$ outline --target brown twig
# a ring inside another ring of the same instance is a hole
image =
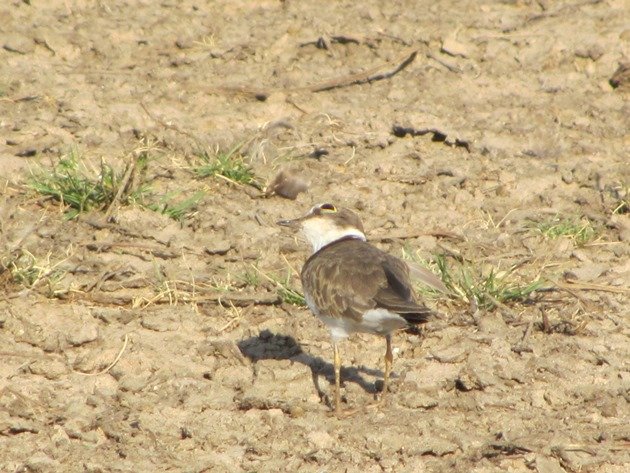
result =
[[[392,233],[387,235],[375,236],[371,236],[370,239],[372,241],[376,241],[380,242],[399,239],[401,240],[417,238],[423,236],[432,236],[438,238],[449,238],[463,241],[464,237],[460,235],[450,232],[444,231],[439,231],[425,232]]]
[[[202,295],[194,295],[190,294],[190,299],[185,299],[189,302],[198,304],[209,303],[223,305],[228,304],[232,304],[237,307],[244,307],[252,305],[279,305],[283,302],[277,294],[250,294],[220,293],[222,294]],[[87,294],[76,292],[60,295],[59,299],[78,300],[88,300],[97,304],[117,306],[129,306],[134,304],[142,295],[93,293]],[[151,301],[155,304],[169,302],[169,298],[165,296]]]
[[[428,53],[427,52],[426,57],[435,61],[447,69],[451,72],[457,73],[461,73],[462,71],[459,67],[455,66],[444,60],[432,53]]]
[[[291,93],[292,92],[321,92],[333,89],[372,82],[390,78],[404,69],[414,61],[419,51],[415,50],[403,58],[394,69],[384,72],[378,72],[390,65],[390,63],[385,63],[367,70],[363,72],[339,77],[326,81],[321,82],[308,86],[289,88],[263,89],[258,89],[241,86],[226,86],[210,89],[210,92],[215,92],[249,96],[264,101],[271,94],[277,92]]]
[[[576,297],[579,297],[568,289],[569,286],[577,290],[592,291],[598,291],[607,292],[618,293],[622,294],[630,292],[630,289],[622,287],[605,286],[605,285],[590,283],[583,283],[575,282],[569,279],[566,281],[570,284],[565,284],[557,282],[555,283],[559,288],[564,290],[570,293]]]
[[[529,352],[533,351],[531,347],[529,346],[528,341],[532,331],[534,324],[534,319],[532,318],[528,323],[523,335],[522,339],[517,344],[512,347],[512,351],[516,353]],[[540,312],[544,314],[543,307]]]
[[[101,242],[99,243],[89,243],[85,244],[86,248],[92,251],[101,252],[110,250],[114,248],[131,248],[143,250],[151,252],[154,255],[164,259],[179,258],[183,253],[165,250],[165,249],[156,245],[142,244],[130,242]],[[190,252],[201,256],[201,253],[191,251]]]
[[[103,220],[99,220],[90,218],[85,218],[80,216],[76,219],[83,223],[85,223],[97,229],[108,229],[122,234],[129,237],[136,238],[146,238],[145,236],[139,233],[134,232],[120,225],[109,223]]]
[[[140,101],[140,105],[148,116],[153,120],[159,124],[166,129],[169,129],[186,136],[194,141],[198,146],[200,143],[198,137],[179,127],[170,123],[165,122],[164,120],[152,113],[144,103]]]
[[[336,88],[373,82],[389,78],[401,71],[413,62],[417,55],[417,51],[414,51],[393,69],[393,70],[381,73],[377,73],[377,71],[385,67],[385,64],[364,72],[334,79],[330,81],[308,87],[308,90],[312,92],[319,92],[329,90]]]
[[[112,201],[108,207],[104,215],[104,220],[111,223],[110,217],[112,212],[114,208],[118,203],[121,199],[123,195],[128,191],[129,183],[135,169],[136,165],[136,159],[132,158],[127,165],[123,178]]]

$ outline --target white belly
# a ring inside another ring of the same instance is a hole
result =
[[[340,340],[348,337],[350,334],[358,332],[369,333],[384,336],[393,332],[407,327],[408,323],[399,315],[384,309],[374,309],[365,313],[361,321],[357,321],[349,318],[339,318],[316,314],[324,323],[329,329],[334,340]]]

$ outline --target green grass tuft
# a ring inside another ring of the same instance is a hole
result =
[[[149,209],[167,216],[177,221],[181,221],[195,212],[197,204],[205,197],[204,191],[197,191],[191,196],[180,201],[175,201],[175,194],[173,193],[167,194],[161,197],[158,202],[146,204]]]
[[[250,166],[246,163],[245,158],[240,151],[242,146],[240,143],[227,152],[217,152],[213,154],[205,152],[200,155],[201,164],[194,169],[195,173],[200,177],[222,177],[232,182],[240,184],[249,185],[260,189],[261,186]]]
[[[67,207],[66,218],[73,219],[80,213],[94,209],[103,209],[113,202],[123,182],[124,171],[118,171],[104,161],[101,161],[100,170],[90,170],[81,161],[78,151],[74,150],[61,158],[56,165],[51,168],[39,167],[33,170],[27,186],[41,195],[51,197]],[[122,195],[121,202],[124,203],[138,199],[138,195],[128,193]]]
[[[252,267],[258,275],[275,285],[278,295],[283,302],[297,306],[306,307],[306,303],[304,295],[292,286],[291,279],[292,270],[289,268],[284,277],[276,274],[270,274],[263,271],[253,264]],[[252,280],[252,275],[247,278]]]
[[[22,287],[31,289],[46,284],[48,295],[52,297],[61,292],[65,292],[59,290],[58,285],[65,276],[66,272],[58,267],[66,260],[62,260],[55,263],[51,263],[51,252],[44,258],[38,258],[25,249],[20,250],[10,258],[6,258],[0,263],[0,267],[9,271],[13,283]]]
[[[404,247],[402,252],[403,259],[411,261],[428,269],[441,279],[447,288],[451,297],[467,303],[473,301],[478,308],[485,309],[492,309],[499,303],[523,302],[529,299],[532,294],[543,286],[543,279],[539,276],[531,281],[523,282],[516,278],[514,274],[517,266],[501,271],[496,268],[484,269],[479,268],[469,263],[453,259],[449,259],[444,255],[436,255],[429,261],[422,258],[408,247]],[[423,284],[418,284],[416,289],[423,298],[437,300],[445,297],[445,293],[428,287]]]
[[[262,280],[257,268],[254,270],[247,270],[242,273],[238,278],[239,282],[242,286],[247,287],[257,288],[261,284]]]
[[[306,307],[306,302],[304,296],[300,292],[293,288],[288,285],[288,283],[279,283],[278,288],[278,293],[282,301],[289,304],[302,307]]]
[[[468,302],[474,300],[478,308],[487,309],[495,308],[496,303],[524,302],[537,290],[543,286],[543,281],[540,276],[529,282],[516,281],[513,276],[516,266],[504,271],[498,271],[492,267],[487,273],[469,264],[457,262],[452,266],[448,264],[446,257],[440,254],[436,258],[437,267],[442,280],[452,293],[462,300]]]
[[[51,197],[65,205],[69,206],[71,210],[66,213],[68,218],[74,218],[81,212],[105,206],[113,200],[117,189],[116,184],[119,178],[112,168],[103,162],[100,174],[96,176],[88,176],[87,171],[79,169],[79,154],[74,150],[62,158],[52,170],[40,168],[32,172],[29,187],[41,195]]]
[[[577,246],[582,246],[598,237],[598,231],[588,219],[584,218],[561,218],[557,216],[550,220],[542,222],[534,223],[533,226],[543,235],[547,238],[554,239],[561,237],[566,237],[572,239]]]

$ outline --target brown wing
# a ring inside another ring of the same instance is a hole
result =
[[[304,291],[317,307],[322,315],[337,317],[348,317],[359,320],[365,311],[377,308],[384,308],[400,314],[410,323],[418,323],[426,321],[431,311],[416,301],[409,278],[409,269],[405,263],[370,245],[359,240],[342,240],[324,248],[310,257],[305,264],[302,271],[302,282]]]
[[[408,265],[402,261],[381,251],[384,256],[384,260],[381,265],[384,273],[387,284],[380,289],[374,298],[377,307],[382,307],[399,314],[409,322],[415,324],[425,322],[432,313],[432,311],[417,301],[415,294],[410,281]]]

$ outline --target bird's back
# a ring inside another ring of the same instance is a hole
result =
[[[425,322],[432,312],[416,299],[409,276],[409,269],[406,263],[359,239],[349,238],[336,241],[324,247],[310,257],[303,267],[301,275],[304,292],[309,306],[317,315],[338,318],[345,318],[360,322],[365,313],[374,309],[383,309],[398,314],[411,324]]]

